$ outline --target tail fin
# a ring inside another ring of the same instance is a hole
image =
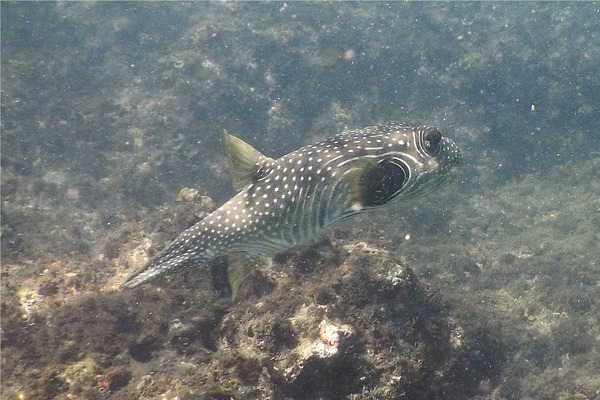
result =
[[[199,252],[198,248],[190,246],[180,237],[141,268],[132,274],[125,282],[121,284],[121,288],[134,288],[163,274],[168,271],[191,265],[201,265],[212,259],[214,254],[207,249],[203,252]]]
[[[134,288],[164,273],[173,267],[163,266],[160,264],[155,264],[150,262],[129,276],[126,281],[121,284],[121,288]]]

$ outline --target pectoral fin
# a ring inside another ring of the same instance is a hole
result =
[[[364,157],[355,161],[354,170],[349,176],[349,183],[347,196],[347,200],[353,209],[360,210],[366,207],[373,207],[385,204],[398,195],[405,184],[408,181],[410,172],[405,164],[398,160],[394,159],[378,161],[372,158]]]

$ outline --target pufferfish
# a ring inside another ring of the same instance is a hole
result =
[[[267,157],[242,140],[225,132],[224,137],[233,184],[237,194],[216,210],[179,235],[171,244],[125,281],[121,287],[133,288],[166,272],[190,266],[201,267],[217,256],[228,255],[228,276],[233,296],[258,259],[284,250],[314,237],[327,228],[354,215],[389,204],[398,200],[421,196],[441,186],[454,176],[462,158],[460,150],[453,141],[445,137],[436,128],[393,122],[387,124],[346,131],[321,142],[303,147],[277,159]]]

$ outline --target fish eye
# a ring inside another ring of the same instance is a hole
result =
[[[423,146],[427,152],[431,153],[435,153],[438,149],[441,141],[442,136],[438,129],[431,129],[424,135],[423,142]]]

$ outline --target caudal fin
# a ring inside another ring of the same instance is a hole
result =
[[[213,255],[206,251],[202,253],[193,250],[184,244],[186,241],[178,239],[148,262],[148,263],[131,275],[125,282],[121,284],[121,288],[133,288],[151,280],[158,276],[170,271],[193,264],[202,265],[211,259]]]
[[[162,274],[171,268],[160,265],[161,264],[155,265],[149,263],[135,272],[124,282],[121,284],[121,288],[134,288]]]

